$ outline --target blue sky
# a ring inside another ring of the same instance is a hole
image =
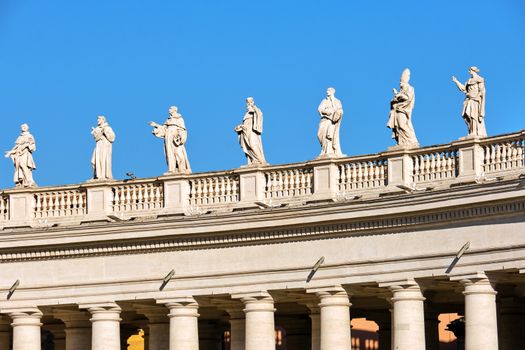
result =
[[[265,114],[263,140],[267,160],[273,164],[296,162],[316,158],[320,149],[316,136],[319,117],[316,110],[328,86],[334,86],[345,110],[341,130],[342,152],[351,155],[379,152],[394,144],[386,127],[392,88],[398,86],[399,77],[405,66],[411,69],[416,98],[413,122],[420,144],[427,145],[449,142],[465,135],[467,131],[460,114],[463,97],[450,79],[453,74],[463,83],[468,77],[467,70],[470,65],[478,66],[486,80],[487,100],[486,124],[489,136],[525,129],[525,119],[522,111],[525,75],[525,2],[521,0],[365,1],[334,0],[329,1],[72,1],[0,0],[0,150],[9,150],[18,136],[20,123],[28,123],[37,142],[35,179],[40,186],[83,182],[91,177],[90,157],[94,145],[90,132],[98,114],[105,114],[116,133],[113,164],[115,178],[124,178],[128,170],[140,177],[155,177],[166,171],[162,142],[152,136],[148,121],[164,122],[169,105],[178,105],[189,131],[187,149],[194,172],[235,168],[246,163],[233,129],[243,118],[245,97],[252,96]],[[3,157],[0,161],[0,188],[12,187],[12,163]]]

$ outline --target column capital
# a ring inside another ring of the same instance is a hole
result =
[[[479,273],[474,276],[467,278],[462,279],[459,281],[464,287],[463,295],[478,294],[487,294],[496,295],[497,293],[495,290],[493,285],[488,277],[483,273]]]
[[[42,324],[40,320],[43,314],[38,308],[21,308],[17,309],[11,309],[7,310],[7,308],[1,311],[8,313],[12,320],[11,327],[23,326],[36,326],[40,327]]]
[[[91,322],[104,321],[115,321],[119,322],[123,319],[120,318],[120,312],[123,310],[115,303],[103,303],[99,304],[88,304],[82,305],[79,307],[88,309],[92,316],[90,320]]]
[[[157,300],[157,303],[161,303],[165,305],[169,310],[168,318],[179,317],[197,317],[201,316],[198,313],[199,305],[196,300],[192,297],[182,297],[178,298],[163,299]]]
[[[404,301],[408,301],[412,300],[417,301],[422,301],[426,300],[422,293],[420,285],[413,279],[405,279],[407,280],[402,280],[385,283],[378,285],[381,287],[387,287],[392,293],[392,298],[390,299],[392,303],[403,300]]]

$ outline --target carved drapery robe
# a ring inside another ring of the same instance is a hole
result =
[[[12,150],[8,152],[8,156],[12,159],[15,168],[13,180],[17,187],[31,187],[36,185],[33,179],[32,172],[36,167],[32,154],[36,149],[36,144],[33,136],[27,131],[21,133],[19,137],[15,140],[15,145]]]
[[[184,146],[187,139],[187,130],[183,119],[180,115],[173,117],[169,117],[163,125],[156,125],[152,133],[157,137],[164,139],[164,147],[168,168],[168,173],[190,173],[191,170],[187,154]]]
[[[321,145],[321,152],[320,156],[329,155],[335,155],[340,156],[342,154],[339,137],[339,131],[343,113],[342,104],[340,100],[332,96],[324,99],[319,105],[318,110],[321,118],[318,130],[318,139]]]
[[[91,161],[94,171],[94,179],[112,179],[112,144],[115,140],[115,134],[107,122],[94,128],[92,133],[96,143],[95,149],[94,149]]]
[[[391,109],[387,126],[388,128],[392,129],[392,138],[396,140],[399,146],[404,146],[412,145],[415,146],[419,144],[412,124],[411,117],[415,102],[415,97],[414,88],[409,85],[406,89],[401,91],[395,95],[391,102]]]
[[[468,128],[469,135],[474,136],[483,137],[487,136],[484,119],[485,115],[485,85],[484,80],[481,76],[477,75],[468,80],[464,86],[458,85],[459,89],[465,93],[466,95],[463,106],[462,112],[462,116]]]
[[[264,155],[261,136],[263,129],[263,113],[259,108],[254,105],[248,107],[248,110],[244,116],[243,123],[238,128],[237,127],[240,145],[247,158],[249,165],[258,164],[266,164],[265,156]]]

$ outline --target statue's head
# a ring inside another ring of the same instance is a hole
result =
[[[101,115],[100,114],[97,118],[97,123],[99,126],[104,124],[105,122],[106,124],[106,117]]]
[[[329,97],[334,96],[336,91],[335,88],[331,87],[328,87],[327,90],[327,96]]]
[[[249,105],[254,105],[254,98],[252,97],[247,97],[246,100],[246,104]]]
[[[28,124],[25,123],[20,126],[22,127],[20,127],[22,132],[26,132],[29,131],[29,127]]]
[[[469,69],[469,74],[473,75],[479,73],[480,70],[475,66],[471,66]]]
[[[178,114],[178,107],[176,106],[170,106],[169,109],[169,114],[170,116],[174,116],[174,115]]]

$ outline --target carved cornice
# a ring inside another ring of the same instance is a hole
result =
[[[136,254],[170,251],[205,249],[248,245],[269,244],[306,240],[314,240],[366,235],[393,234],[399,232],[453,224],[460,225],[472,220],[481,221],[487,220],[497,217],[503,217],[523,215],[525,211],[525,199],[519,197],[519,200],[511,199],[504,201],[484,203],[455,208],[446,208],[430,212],[408,213],[402,215],[352,219],[341,223],[312,224],[296,227],[244,231],[195,234],[188,236],[181,236],[141,238],[136,240],[76,243],[58,246],[38,247],[25,247],[5,248],[0,251],[0,263],[6,263],[19,261],[65,259],[96,256]]]

